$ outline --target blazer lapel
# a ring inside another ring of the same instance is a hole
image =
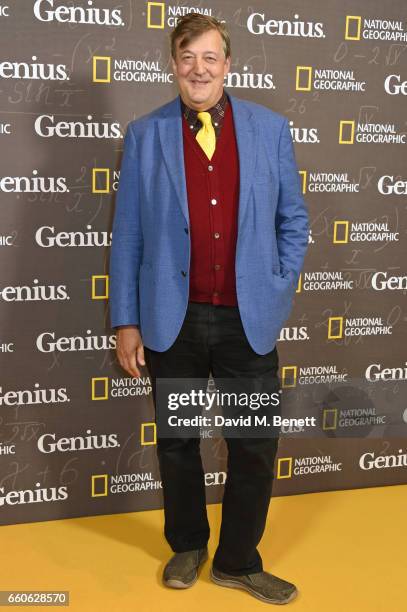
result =
[[[240,178],[239,203],[238,228],[240,229],[243,223],[254,175],[254,169],[256,164],[258,131],[257,124],[251,112],[244,102],[227,92],[230,100],[233,113],[235,131],[238,149]]]
[[[176,192],[178,201],[188,226],[189,226],[189,217],[184,159],[182,124],[180,101],[179,96],[165,107],[165,111],[158,120],[159,136],[165,162],[173,185]]]

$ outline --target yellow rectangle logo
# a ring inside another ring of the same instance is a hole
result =
[[[106,194],[110,193],[110,168],[92,168],[92,193],[101,194]]]
[[[159,2],[147,2],[147,28],[158,29],[163,29],[165,25],[165,3]]]
[[[354,144],[355,122],[354,120],[341,120],[339,126],[339,144]]]
[[[91,400],[108,400],[108,377],[93,377],[91,380]]]
[[[277,479],[282,479],[291,478],[292,474],[292,457],[288,457],[284,458],[279,458],[277,464]]]
[[[91,496],[93,497],[108,496],[108,474],[102,474],[100,475],[92,475],[91,480]],[[97,480],[99,482],[97,485]],[[102,488],[99,487],[102,485]]]
[[[109,275],[92,275],[92,299],[97,300],[108,299],[109,295]],[[96,290],[99,289],[99,292]]]
[[[300,273],[297,286],[296,293],[300,293],[302,290],[302,273]]]
[[[93,56],[92,69],[92,78],[93,82],[98,83],[110,83],[111,79],[111,57],[107,56]]]
[[[345,33],[345,40],[360,40],[361,30],[361,16],[354,16],[348,15],[346,16]],[[356,23],[356,33],[354,30]]]
[[[300,176],[302,179],[302,193],[305,194],[307,189],[307,171],[305,170],[300,170],[299,172]]]
[[[343,336],[343,316],[339,316],[337,317],[329,317],[328,322],[328,339],[341,339]],[[337,332],[333,332],[333,327],[337,327],[338,331]]]
[[[282,369],[282,387],[285,388],[295,387],[296,386],[297,376],[297,366],[284,366]]]
[[[335,408],[332,408],[328,409],[324,409],[323,414],[323,420],[322,429],[325,430],[333,430],[337,428],[337,409]]]
[[[343,244],[348,242],[349,232],[349,221],[346,220],[334,221],[333,243],[338,244]],[[339,232],[339,227],[341,229]]]
[[[152,445],[156,444],[156,423],[154,422],[151,422],[147,423],[142,423],[141,426],[141,445]],[[146,440],[146,432],[152,433],[152,439],[148,440]]]
[[[298,91],[311,91],[312,81],[312,66],[296,66],[296,78],[295,89]],[[304,81],[301,85],[301,81],[305,78],[305,83]]]

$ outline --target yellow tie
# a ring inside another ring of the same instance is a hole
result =
[[[214,128],[212,124],[211,114],[208,112],[198,112],[197,116],[203,125],[196,135],[196,139],[205,153],[208,158],[211,159],[214,153],[216,145],[216,137]]]

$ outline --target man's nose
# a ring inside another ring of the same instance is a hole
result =
[[[205,68],[203,60],[199,58],[196,58],[195,61],[194,68],[194,72],[197,74],[202,74],[205,72]]]

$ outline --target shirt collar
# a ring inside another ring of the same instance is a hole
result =
[[[213,120],[214,116],[215,117],[223,119],[228,101],[228,97],[224,89],[222,95],[215,105],[206,110],[211,114]],[[181,97],[181,109],[183,114],[185,118],[189,124],[194,125],[198,122],[200,122],[197,116],[199,111],[191,108],[185,104]]]

